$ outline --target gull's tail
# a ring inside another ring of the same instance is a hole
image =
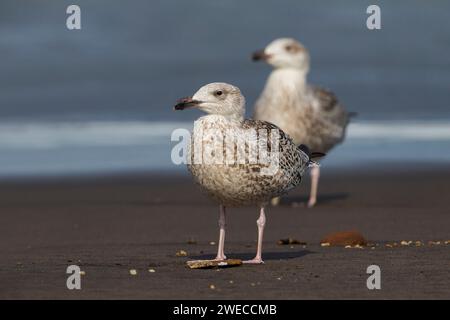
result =
[[[307,155],[308,159],[308,165],[309,167],[316,166],[320,166],[318,165],[320,164],[312,159],[324,157],[326,154],[321,152],[311,152],[309,148],[306,145],[302,144],[297,147],[301,150],[301,151]]]

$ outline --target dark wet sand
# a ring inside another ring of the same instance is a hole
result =
[[[408,240],[450,240],[450,169],[439,170],[404,168],[399,171],[323,173],[318,207],[311,209],[291,206],[293,202],[301,202],[308,187],[307,182],[296,190],[277,208],[269,208],[264,247],[265,265],[249,266],[218,270],[188,270],[184,265],[187,259],[213,257],[217,248],[209,243],[217,240],[217,208],[195,188],[188,177],[169,177],[145,175],[10,182],[0,182],[0,299],[73,298],[127,299],[229,299],[376,298],[425,298],[450,299],[450,244],[387,248],[384,244]],[[226,252],[230,258],[252,258],[255,249],[257,208],[240,208],[228,210],[228,231],[226,237]],[[379,245],[374,249],[350,249],[319,246],[320,239],[331,231],[359,230],[371,242]],[[82,290],[69,291],[66,287],[66,266],[78,264],[86,274],[82,278]],[[381,267],[382,290],[370,291],[366,288],[366,267],[374,263]],[[289,237],[308,242],[306,246],[278,246],[276,240]],[[183,248],[190,257],[176,257],[175,253]],[[130,275],[129,269],[137,269],[137,276]],[[197,244],[187,244],[190,239],[196,240]],[[155,269],[155,273],[148,272],[149,267]]]

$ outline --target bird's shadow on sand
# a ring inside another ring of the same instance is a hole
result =
[[[309,254],[314,254],[315,252],[307,250],[299,250],[301,251],[279,252],[263,252],[263,260],[267,261],[272,260],[285,260],[299,258],[303,257]],[[235,253],[237,254],[229,253],[227,254],[227,258],[232,259],[250,260],[254,257],[255,253],[251,252],[252,253]],[[210,260],[215,258],[215,256],[208,254],[202,255],[192,256],[190,257],[196,260]]]
[[[350,194],[345,192],[341,192],[339,193],[322,194],[317,197],[317,204],[328,204],[349,198]],[[295,195],[293,196],[286,196],[281,198],[280,205],[287,205],[287,206],[300,203],[304,204],[308,203],[309,197],[305,195]]]

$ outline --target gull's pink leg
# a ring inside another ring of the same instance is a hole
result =
[[[220,205],[219,221],[219,225],[220,231],[219,235],[218,252],[216,257],[215,260],[226,260],[226,256],[224,254],[224,250],[225,232],[225,228],[226,224],[225,219],[225,207],[222,205]]]
[[[310,169],[311,181],[311,190],[309,200],[307,205],[310,209],[312,207],[316,204],[317,200],[317,197],[318,185],[320,174],[320,168],[319,166],[315,166]]]
[[[266,221],[265,210],[264,212],[264,207],[262,207],[261,206],[260,215],[257,221],[258,231],[258,237],[257,252],[255,258],[251,260],[244,261],[243,263],[252,264],[260,264],[264,263],[262,259],[262,245],[264,229]]]

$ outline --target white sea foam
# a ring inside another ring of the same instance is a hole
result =
[[[167,143],[173,130],[177,128],[192,129],[192,122],[155,122],[133,121],[115,121],[117,122],[39,123],[0,123],[0,149],[50,149],[74,146],[84,147],[97,146],[132,146],[162,144]],[[360,139],[376,141],[450,141],[450,121],[417,121],[411,122],[365,121],[350,124],[347,139]]]

